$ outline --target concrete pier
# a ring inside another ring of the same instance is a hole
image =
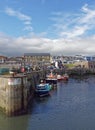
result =
[[[4,75],[0,77],[0,109],[8,116],[12,116],[22,114],[27,112],[27,107],[29,100],[33,98],[34,90],[34,86],[39,82],[40,78],[45,76],[43,71],[35,72],[37,71],[29,73],[22,74],[18,74],[13,76],[14,75]]]

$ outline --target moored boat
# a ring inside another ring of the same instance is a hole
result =
[[[49,95],[49,93],[51,89],[51,85],[50,85],[47,83],[41,83],[37,85],[36,84],[35,91],[36,95],[40,96],[40,97],[44,96]]]
[[[69,77],[68,74],[63,74],[65,75],[57,75],[57,80],[60,81],[68,81]]]
[[[46,76],[46,83],[47,83],[55,85],[57,84],[57,76],[55,75],[51,72],[51,73]]]
[[[66,72],[63,77],[65,77],[63,79],[64,81],[68,81],[69,77],[69,76]]]
[[[57,79],[58,81],[62,81],[64,78],[65,77],[61,75],[57,75]]]

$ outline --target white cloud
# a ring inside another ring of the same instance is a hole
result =
[[[25,21],[24,24],[29,25],[31,25],[31,21]]]
[[[32,20],[30,16],[24,14],[18,11],[16,11],[11,8],[6,7],[8,8],[5,9],[5,13],[10,16],[13,16],[17,18],[22,21],[24,22],[22,23],[26,25],[25,26],[24,30],[27,30],[32,31],[33,29],[34,28],[30,25],[32,24],[31,20]]]
[[[86,32],[88,28],[88,26],[84,25],[83,27],[81,26],[75,26],[74,29],[73,28],[71,32],[60,32],[60,36],[62,37],[63,36],[67,36],[69,38],[73,38],[84,34],[85,30]]]
[[[33,30],[32,26],[28,26],[28,24],[23,30],[33,31]]]
[[[90,32],[91,31],[95,29],[95,9],[89,9],[88,5],[86,4],[81,8],[81,12],[77,13],[72,13],[68,14],[60,12],[57,13],[57,12],[54,13],[53,11],[52,15],[53,15],[51,19],[53,21],[54,21],[53,27],[56,29],[54,29],[59,35],[59,36],[67,38],[71,38],[78,37],[85,35],[87,35],[88,31]]]
[[[84,23],[84,24],[92,24],[92,22],[95,22],[95,10],[92,10],[88,8],[88,5],[87,4],[82,7],[82,10],[84,12],[84,14],[81,20],[80,20],[80,23],[82,23],[83,24]],[[93,24],[94,24],[94,23]]]
[[[70,55],[82,54],[85,55],[95,55],[95,37],[89,37],[84,39],[80,38],[75,38],[71,40],[63,39],[65,38],[56,39],[52,39],[40,37],[34,36],[36,37],[30,36],[32,37],[22,37],[14,38],[3,35],[5,34],[0,34],[0,53],[7,55],[23,55],[24,53],[31,52],[29,53],[34,52],[50,52],[48,53],[59,55],[57,54]]]
[[[31,21],[31,18],[28,16],[19,12],[20,11],[16,11],[11,8],[6,8],[5,11],[8,15],[13,16],[15,16],[21,20],[30,21]]]
[[[49,38],[45,37],[46,32],[41,33],[41,35],[36,34],[32,32],[33,35],[26,36],[24,37],[22,36],[15,38],[10,37],[0,33],[0,53],[8,55],[22,55],[27,52],[49,52],[52,54],[59,55],[57,54],[70,55],[74,55],[78,54],[87,55],[95,55],[95,31],[94,33],[95,27],[95,11],[94,9],[90,9],[89,10],[88,5],[84,5],[81,9],[81,12],[78,14],[65,14],[65,15],[60,12],[53,14],[55,16],[51,18],[54,22],[54,32],[56,29],[56,33],[60,35],[59,36],[58,38]],[[31,24],[31,17],[28,16],[21,13],[17,11],[12,10],[11,8],[7,8],[6,12],[8,15],[17,17],[20,20],[25,24],[25,28],[27,31],[27,29],[32,31],[33,30]],[[89,33],[90,33],[90,35],[86,35]]]

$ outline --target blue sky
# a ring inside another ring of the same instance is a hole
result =
[[[95,5],[95,1],[93,0],[40,0],[11,0],[13,1],[7,0],[3,0],[0,4],[0,54],[2,55],[6,55],[10,56],[23,55],[24,53],[43,52],[48,52],[54,55],[75,55],[79,54],[84,55],[95,55]]]

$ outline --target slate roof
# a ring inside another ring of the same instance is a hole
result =
[[[24,56],[50,56],[50,53],[24,53]]]

